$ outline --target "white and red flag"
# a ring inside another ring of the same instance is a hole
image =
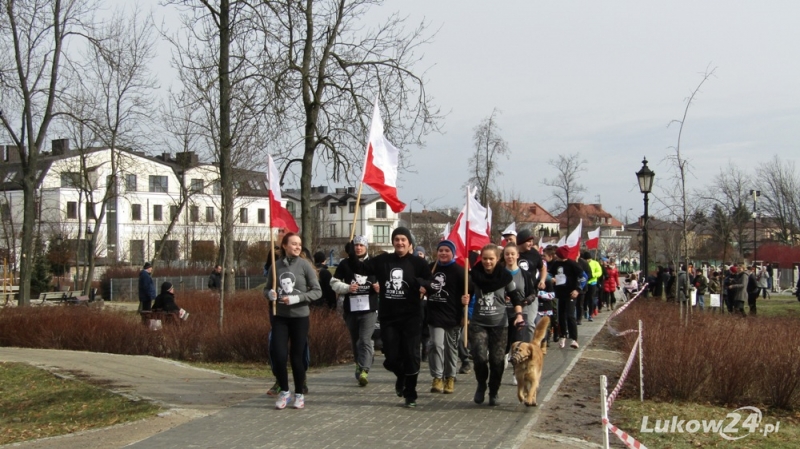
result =
[[[451,230],[451,226],[449,222],[448,222],[445,227],[441,235],[441,240],[447,239],[450,234]]]
[[[589,249],[597,249],[599,245],[600,231],[600,226],[594,231],[588,231],[588,239],[586,242],[586,247]]]
[[[270,228],[283,228],[290,232],[297,233],[299,228],[290,212],[282,205],[283,201],[280,190],[280,179],[278,171],[270,154],[268,157],[268,173],[270,209]]]
[[[480,204],[475,197],[476,188],[473,190],[468,187],[467,203],[457,218],[454,226],[447,239],[455,244],[457,251],[457,255],[462,256],[456,260],[460,265],[468,261],[469,251],[475,250],[479,250],[484,246],[491,243],[490,237],[491,209],[488,209]]]
[[[580,253],[580,239],[582,231],[582,219],[578,225],[573,231],[566,239],[563,244],[559,241],[559,247],[567,247],[569,251],[568,256],[569,259],[576,260]]]
[[[399,200],[397,193],[397,184],[399,149],[393,146],[384,136],[384,126],[380,115],[378,99],[376,99],[373,116],[362,176],[362,182],[375,190],[396,214],[403,211],[406,205]]]

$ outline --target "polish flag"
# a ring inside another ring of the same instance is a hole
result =
[[[586,245],[588,249],[597,249],[599,245],[600,227],[599,227],[594,231],[588,231],[588,239]]]
[[[390,143],[384,136],[384,126],[380,115],[378,99],[376,98],[368,145],[366,151],[362,182],[373,188],[391,208],[396,213],[402,212],[406,205],[398,199],[396,185],[397,179],[399,150]]]
[[[578,225],[575,229],[566,239],[562,245],[560,240],[558,247],[567,247],[569,250],[568,259],[576,260],[580,254],[580,240],[582,229],[582,219]]]
[[[280,190],[280,178],[272,157],[268,154],[268,173],[269,189],[270,211],[270,228],[283,228],[290,232],[297,233],[299,228],[290,212],[282,205],[283,201]]]
[[[540,235],[540,239],[538,243],[538,250],[539,254],[543,254],[544,245],[543,244],[543,237],[544,236]]]
[[[439,240],[445,240],[450,235],[451,229],[450,223],[448,222],[445,227],[442,233],[441,234],[441,239]]]
[[[475,199],[475,194],[478,188],[472,189],[468,189],[467,203],[457,218],[454,226],[447,239],[455,244],[457,250],[457,254],[463,256],[456,261],[460,264],[466,263],[470,251],[475,250],[479,250],[491,242],[490,237],[491,210],[483,206]]]

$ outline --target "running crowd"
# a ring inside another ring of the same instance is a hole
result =
[[[390,234],[394,252],[369,256],[367,238],[358,235],[344,247],[347,257],[340,262],[332,276],[326,268],[324,254],[318,253],[312,258],[302,245],[301,237],[293,233],[282,234],[274,266],[269,262],[264,266],[268,281],[264,291],[265,297],[276,305],[269,310],[272,328],[269,340],[270,362],[277,381],[268,394],[277,397],[276,409],[305,408],[306,374],[309,359],[308,338],[310,305],[321,304],[336,308],[338,298],[351,339],[355,368],[354,377],[360,386],[367,386],[374,357],[373,334],[379,321],[385,368],[396,376],[395,391],[408,408],[415,408],[422,357],[427,357],[431,378],[431,393],[454,393],[457,374],[469,374],[473,369],[477,383],[473,402],[483,404],[488,392],[488,406],[499,405],[498,393],[511,344],[516,341],[531,341],[536,323],[543,315],[552,317],[547,341],[557,342],[560,348],[579,348],[578,326],[585,319],[590,321],[605,308],[611,310],[617,299],[619,274],[612,260],[595,261],[587,251],[576,260],[569,259],[567,248],[537,248],[530,230],[508,231],[499,245],[489,244],[469,255],[469,275],[457,262],[456,244],[448,240],[439,241],[432,263],[427,262],[423,248],[414,249],[414,239],[408,228],[398,227]],[[287,365],[291,365],[295,393],[290,390]],[[466,351],[463,332],[467,332]]]

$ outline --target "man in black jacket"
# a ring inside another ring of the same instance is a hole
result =
[[[214,269],[210,275],[208,281],[208,288],[213,291],[220,292],[222,285],[222,274],[221,276],[222,269],[221,265],[215,265]]]
[[[327,307],[336,311],[337,305],[336,293],[331,286],[330,283],[333,276],[329,270],[327,264],[327,259],[324,253],[319,251],[314,254],[314,261],[315,267],[318,271],[319,282],[322,290],[322,297],[319,304]],[[312,305],[316,305],[313,302]]]
[[[154,282],[152,279],[151,274],[153,270],[152,265],[147,261],[140,272],[138,282],[138,295],[140,303],[139,311],[150,311],[152,303],[156,296],[156,292]]]

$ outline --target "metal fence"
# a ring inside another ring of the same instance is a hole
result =
[[[187,291],[208,290],[208,276],[169,276],[167,277],[154,277],[153,280],[158,294],[161,283],[168,281],[172,283],[177,292]],[[121,278],[110,280],[110,294],[109,299],[116,301],[138,301],[138,278]],[[239,276],[235,278],[235,290],[246,290],[253,289],[261,285],[266,283],[267,278],[264,276]]]

